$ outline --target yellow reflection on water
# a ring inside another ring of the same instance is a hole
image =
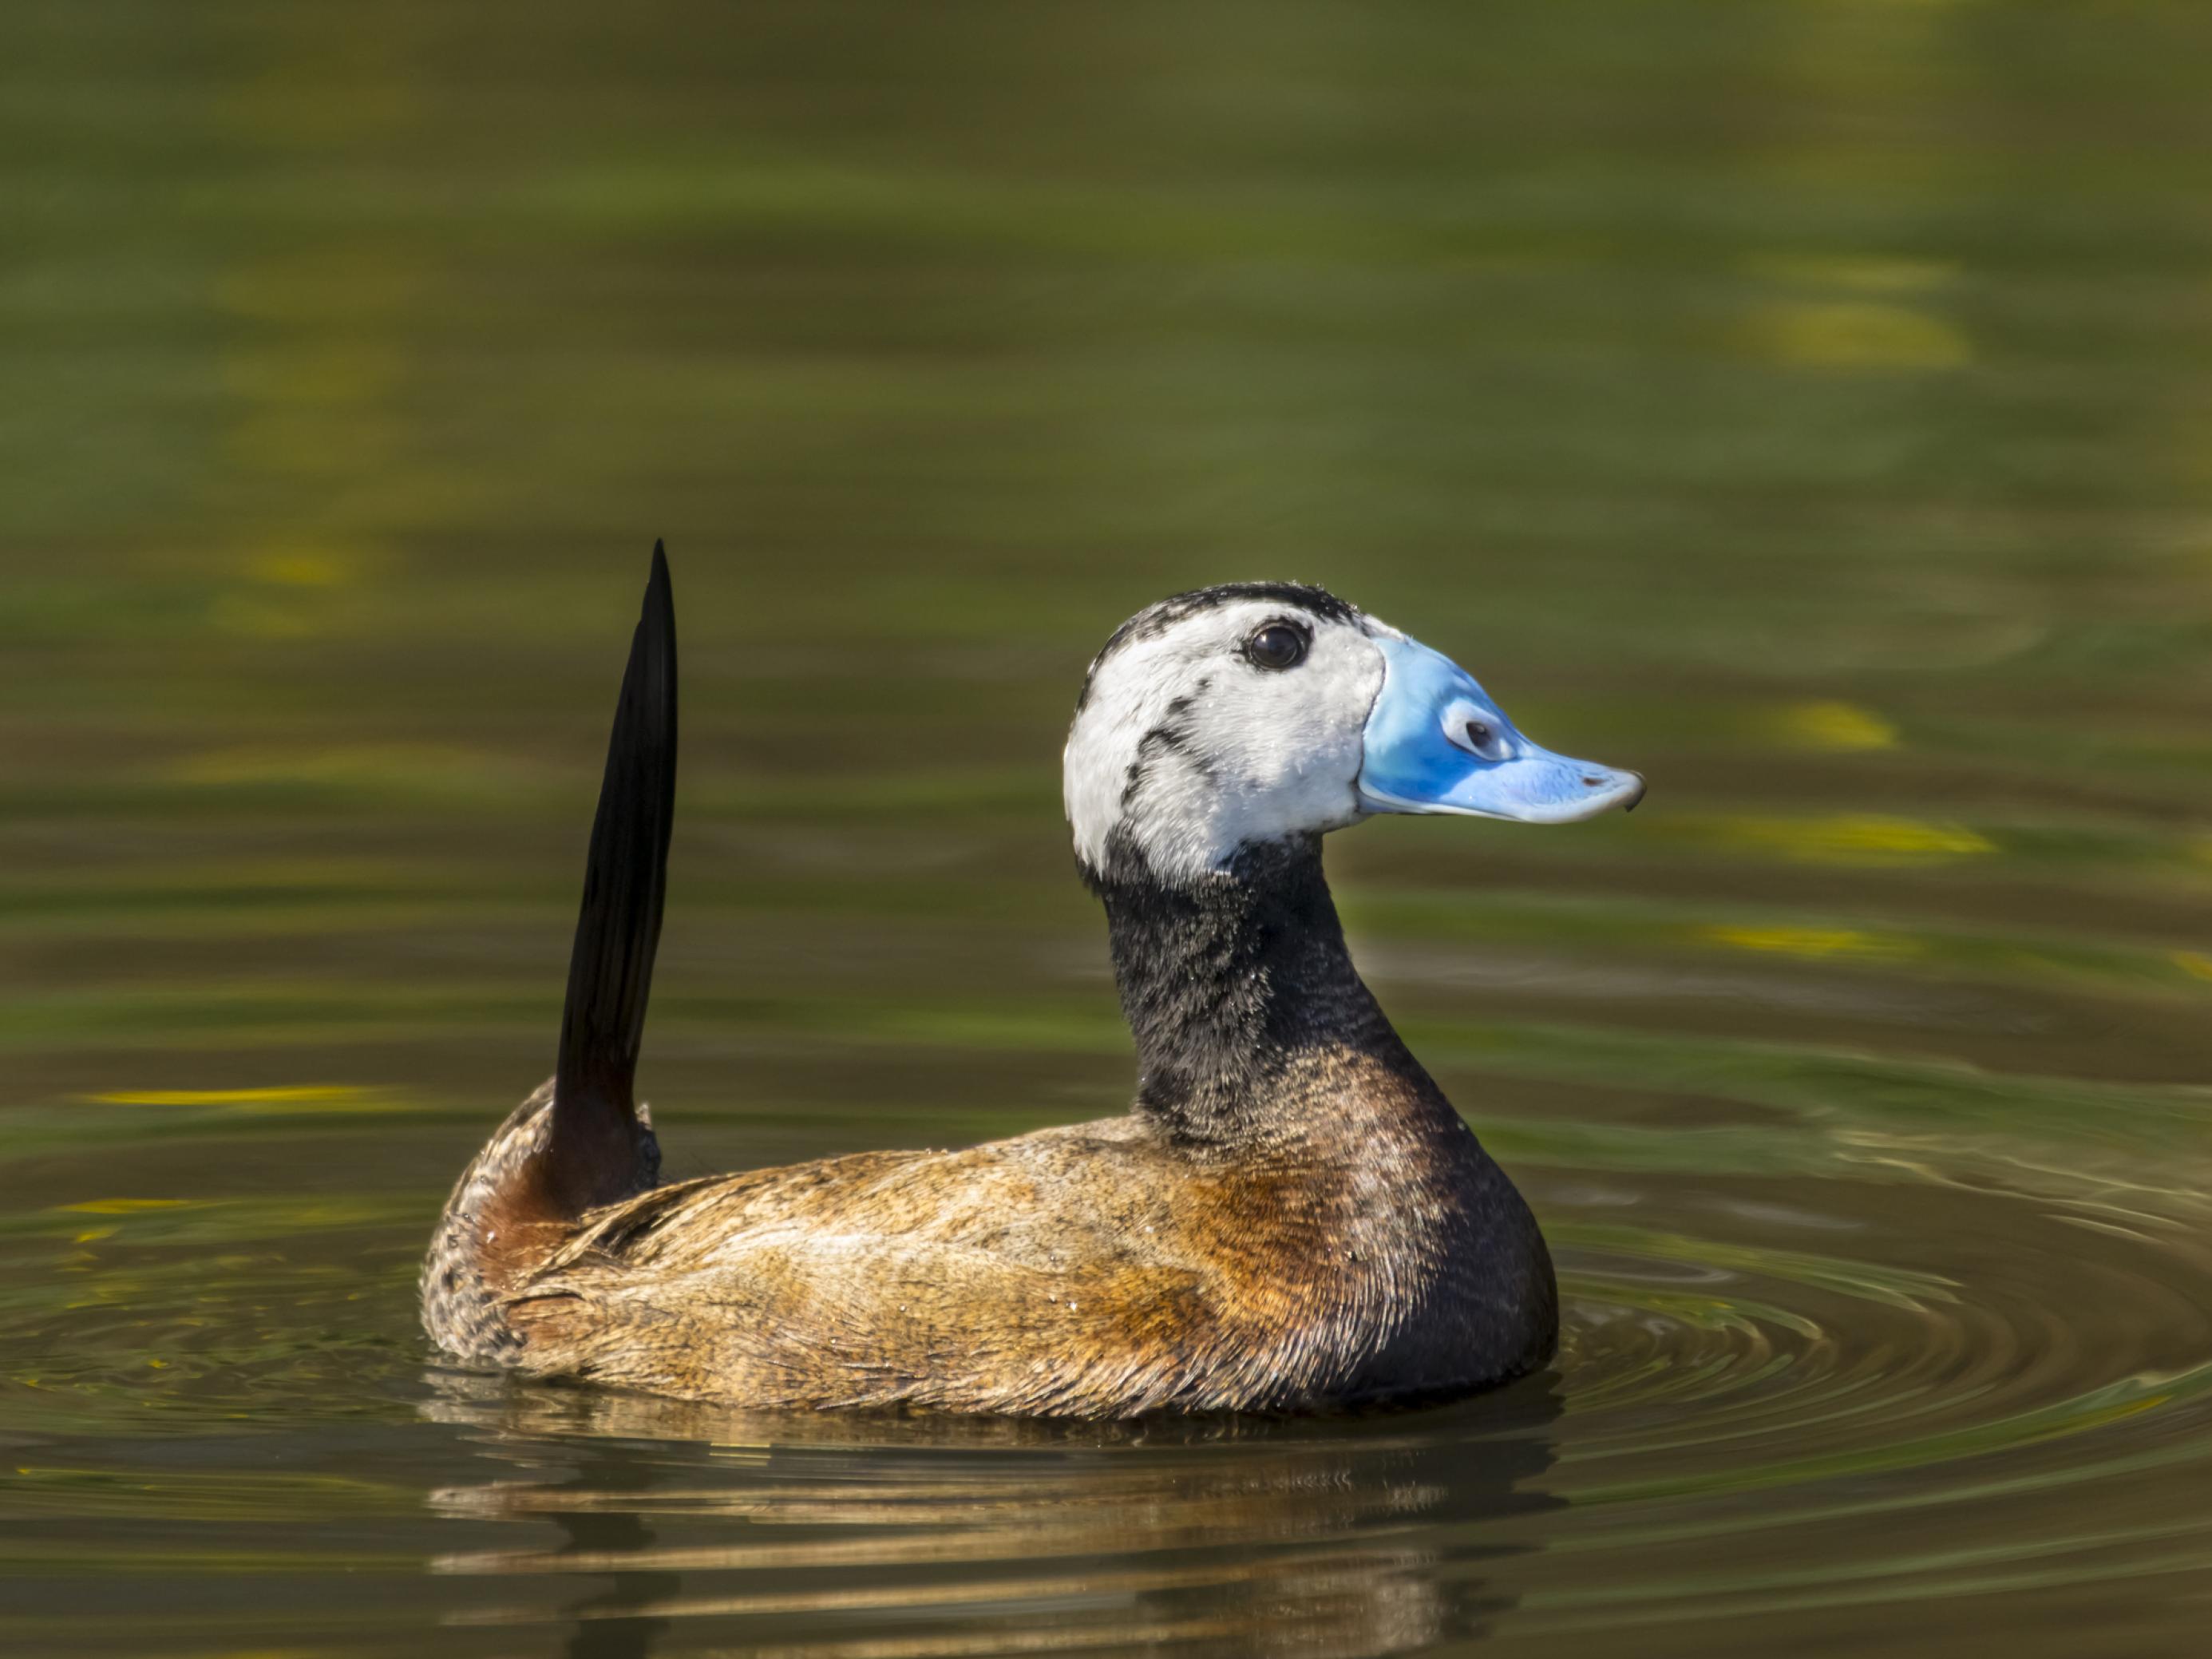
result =
[[[306,1085],[223,1089],[128,1090],[92,1094],[82,1097],[95,1103],[152,1106],[205,1107],[213,1106],[272,1106],[357,1105],[374,1094],[371,1089],[357,1085]]]
[[[1735,848],[1810,863],[1876,866],[1939,861],[1988,854],[1997,850],[1993,841],[1963,825],[1888,815],[1849,814],[1802,817],[1733,817],[1710,820],[1703,826],[1711,838]]]
[[[1853,300],[1816,302],[1778,302],[1760,308],[1746,319],[1740,337],[1750,354],[1787,368],[1838,372],[1949,370],[1972,361],[1972,345],[1960,329],[1923,310],[1901,305]]]
[[[361,561],[350,553],[324,548],[282,547],[262,553],[249,562],[248,573],[258,580],[276,586],[302,587],[327,587],[341,586],[359,580]]]
[[[1879,934],[1861,930],[1784,926],[1759,927],[1712,926],[1701,930],[1704,939],[1737,949],[1816,959],[1836,957],[1892,958],[1917,954],[1921,948],[1917,942],[1896,934]]]
[[[1830,700],[1794,703],[1775,712],[1764,726],[1770,735],[1793,746],[1829,752],[1850,752],[1896,748],[1900,738],[1896,726],[1881,715],[1859,705],[1842,701]]]

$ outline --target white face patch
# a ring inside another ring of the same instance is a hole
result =
[[[1162,879],[1187,879],[1224,868],[1242,845],[1341,828],[1362,816],[1356,786],[1362,765],[1364,727],[1384,679],[1385,661],[1372,636],[1394,631],[1356,612],[1337,620],[1279,598],[1240,596],[1205,604],[1156,623],[1144,612],[1095,666],[1087,699],[1076,716],[1065,751],[1064,800],[1079,859],[1099,870],[1117,829]],[[1261,668],[1246,655],[1245,642],[1272,623],[1285,623],[1311,635],[1304,659],[1284,670]]]

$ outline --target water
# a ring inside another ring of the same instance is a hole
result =
[[[0,1628],[9,1652],[96,1655],[1239,1653],[2197,1652],[2212,1598],[2212,15],[2197,7],[1933,3],[872,7],[18,4],[1,42],[0,1046]],[[415,1331],[413,1271],[446,1186],[501,1113],[546,1073],[604,726],[653,536],[671,539],[684,635],[686,767],[646,1078],[676,1176],[883,1145],[945,1144],[1115,1111],[1130,1085],[1096,915],[1070,876],[1056,752],[1083,664],[1115,622],[1166,591],[1255,574],[1322,580],[1468,662],[1539,740],[1650,774],[1644,811],[1571,830],[1389,821],[1337,838],[1331,865],[1358,955],[1411,1041],[1531,1197],[1559,1256],[1568,1312],[1556,1370],[1490,1400],[1376,1419],[1063,1427],[745,1417],[450,1372]]]

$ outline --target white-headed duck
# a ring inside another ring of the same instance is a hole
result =
[[[1158,1410],[1306,1410],[1462,1395],[1543,1365],[1557,1346],[1557,1293],[1547,1246],[1523,1200],[1401,1041],[1352,966],[1322,868],[1322,836],[1381,813],[1442,813],[1559,823],[1638,802],[1641,777],[1552,754],[1526,739],[1469,675],[1441,655],[1316,586],[1235,583],[1169,598],[1124,623],[1089,667],[1065,751],[1065,801],[1081,878],[1103,905],[1121,1003],[1135,1039],[1139,1073],[1129,1114],[951,1152],[878,1152],[659,1186],[654,1133],[632,1087],[662,908],[676,762],[676,652],[669,572],[657,546],[594,823],[555,1077],[514,1110],[461,1176],[422,1273],[422,1317],[434,1340],[466,1360],[732,1405],[1123,1417]]]

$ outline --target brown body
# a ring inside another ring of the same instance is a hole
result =
[[[1464,1124],[1423,1077],[1396,1077],[1361,1055],[1315,1056],[1284,1082],[1313,1103],[1309,1131],[1231,1150],[1181,1145],[1144,1115],[1059,1128],[956,1152],[872,1152],[652,1188],[567,1223],[534,1218],[486,1174],[521,1168],[550,1108],[550,1085],[519,1109],[462,1180],[426,1277],[426,1305],[448,1347],[531,1373],[569,1375],[683,1397],[750,1406],[837,1407],[905,1405],[974,1412],[1121,1416],[1153,1409],[1288,1409],[1449,1393],[1497,1377],[1468,1373],[1504,1329],[1551,1326],[1549,1270],[1520,1275],[1518,1306],[1484,1292],[1499,1182]],[[1548,1342],[1515,1357],[1511,1375],[1547,1358]]]

